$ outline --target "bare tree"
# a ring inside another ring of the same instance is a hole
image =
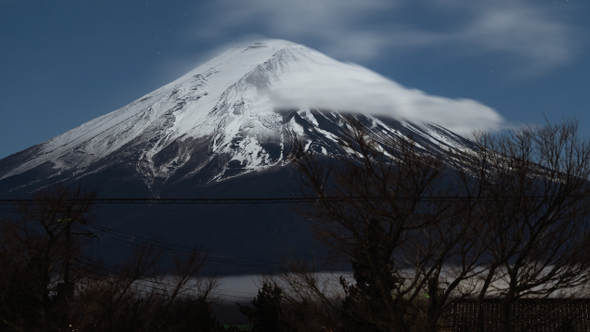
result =
[[[94,262],[84,257],[82,236],[87,234],[79,226],[91,222],[95,192],[88,192],[79,187],[75,189],[58,186],[35,193],[32,200],[19,200],[12,218],[4,218],[0,223],[0,318],[2,331],[71,331],[75,329],[89,331],[180,331],[184,330],[203,331],[214,331],[222,329],[211,309],[217,298],[211,292],[217,285],[217,278],[201,278],[198,274],[206,261],[207,253],[198,247],[190,252],[172,254],[172,265],[159,249],[155,240],[145,246],[137,248],[130,259],[116,266],[101,262]]]
[[[456,214],[461,210],[449,199],[459,195],[459,191],[449,185],[447,176],[452,173],[443,156],[424,149],[410,139],[398,139],[381,142],[370,136],[359,121],[352,120],[348,123],[349,131],[340,143],[350,154],[335,161],[328,161],[306,149],[302,143],[297,143],[293,159],[296,169],[304,175],[305,194],[310,198],[310,209],[298,211],[313,220],[312,227],[317,239],[350,262],[354,271],[355,285],[350,285],[343,279],[342,284],[347,297],[342,306],[341,324],[345,330],[388,331],[394,327],[399,331],[410,331],[419,326],[425,330],[435,330],[441,327],[441,318],[454,297],[450,296],[465,278],[472,277],[478,256],[473,242],[467,238],[476,225]],[[461,254],[462,265],[454,269],[453,281],[442,291],[438,284],[448,271],[444,265]],[[428,302],[424,296],[429,296],[432,300]]]
[[[73,294],[73,284],[83,276],[72,258],[79,255],[80,246],[72,232],[73,224],[87,224],[93,210],[93,203],[96,193],[79,187],[72,190],[62,186],[55,187],[34,193],[31,201],[17,203],[13,217],[0,221],[0,244],[2,251],[2,269],[0,273],[2,287],[0,291],[1,319],[16,331],[49,331],[67,326],[67,315],[69,303]]]
[[[477,147],[471,155],[462,154],[458,159],[462,165],[464,190],[477,201],[475,208],[485,219],[479,231],[488,247],[482,259],[484,269],[478,277],[479,286],[477,297],[480,309],[478,329],[484,332],[485,326],[482,303],[486,296],[495,296],[501,300],[500,327],[502,331],[517,331],[528,328],[511,309],[516,301],[523,298],[570,297],[574,295],[580,296],[588,285],[590,269],[590,206],[587,199],[590,194],[590,143],[577,137],[577,122],[570,120],[557,125],[529,126],[513,131],[508,135],[491,136],[486,134],[480,134],[477,139]]]
[[[149,330],[168,331],[192,330],[199,331],[215,331],[221,328],[212,312],[212,305],[216,299],[211,293],[218,283],[216,278],[199,278],[198,273],[205,263],[207,254],[196,247],[189,255],[176,254],[174,258],[174,269],[167,273],[161,268],[162,254],[155,249],[155,241],[150,245],[134,250],[133,258],[117,266],[112,266],[102,263],[97,263],[89,267],[90,276],[82,281],[77,289],[76,306],[72,310],[72,326],[84,331],[145,331]]]
[[[281,318],[291,331],[302,331],[335,330],[340,326],[341,316],[340,305],[344,298],[342,289],[337,282],[338,278],[337,274],[324,273],[315,269],[315,264],[294,255],[291,259],[285,258],[286,272],[273,277],[273,284],[281,286],[284,308]]]
[[[428,151],[410,139],[400,138],[385,142],[372,137],[360,121],[350,120],[347,135],[339,142],[349,154],[332,161],[315,154],[301,142],[296,142],[292,160],[297,170],[303,175],[304,191],[310,201],[309,207],[298,212],[311,219],[315,237],[337,256],[351,262],[354,273],[354,284],[341,281],[346,297],[340,307],[340,317],[334,321],[339,329],[355,331],[434,331],[444,329],[448,321],[447,316],[458,300],[476,298],[480,309],[478,328],[484,329],[482,303],[490,296],[500,297],[502,302],[501,323],[503,331],[514,331],[516,318],[510,308],[519,298],[551,296],[587,286],[589,269],[588,204],[590,145],[576,136],[576,123],[570,120],[555,126],[529,127],[501,136],[480,135],[470,148],[448,152]],[[298,280],[306,280],[309,287],[316,287],[309,270],[299,269]]]

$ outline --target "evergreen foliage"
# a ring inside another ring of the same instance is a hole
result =
[[[252,324],[252,332],[280,332],[286,330],[281,322],[283,309],[282,304],[282,290],[277,284],[265,281],[259,290],[257,296],[251,301],[252,307],[248,306],[244,306],[236,303],[241,313],[245,315]]]

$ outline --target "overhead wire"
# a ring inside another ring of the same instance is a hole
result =
[[[98,225],[92,225],[94,229],[103,232],[103,236],[121,242],[140,247],[151,246],[164,252],[183,255],[190,255],[195,248],[174,244],[152,239],[135,234],[131,234],[106,227]],[[247,267],[267,269],[277,271],[281,271],[285,270],[285,265],[280,262],[244,257],[215,251],[203,250],[207,255],[207,261],[212,263],[227,264],[232,265],[231,267],[235,267],[234,265],[238,265]],[[316,270],[334,271],[335,267],[323,266],[325,267],[315,267]]]
[[[224,204],[243,205],[266,204],[290,204],[313,203],[320,201],[328,201],[333,202],[355,200],[382,200],[386,199],[407,200],[432,201],[449,201],[478,199],[489,200],[507,200],[516,198],[518,196],[486,196],[482,197],[464,196],[435,196],[407,197],[319,197],[257,198],[96,198],[91,200],[94,204],[138,204],[171,205],[207,205]],[[35,199],[0,199],[0,205],[12,205],[16,203],[32,203],[40,201]],[[567,195],[554,195],[551,197],[570,198],[579,198],[581,196]],[[84,202],[88,202],[88,199],[72,199],[67,201],[71,203]],[[536,199],[542,199],[548,197],[544,195],[532,195],[526,197]],[[58,202],[62,201],[49,199],[44,201],[50,203],[53,201]],[[586,195],[581,198],[590,198],[590,195]]]
[[[92,226],[101,231],[106,232],[114,233],[129,237],[141,239],[149,242],[153,242],[175,248],[179,248],[180,250],[184,250],[188,252],[192,252],[193,248],[186,246],[170,243],[165,242],[144,237],[134,234],[124,232],[110,228],[98,225],[94,225]],[[253,261],[270,264],[278,264],[278,262],[258,259],[251,258],[247,258],[240,256],[213,251],[206,251],[211,254],[233,258]]]
[[[293,197],[289,198],[225,198],[213,199],[191,198],[172,198],[168,199],[158,198],[110,198],[94,199],[93,202],[99,204],[270,204],[301,203],[313,201],[321,198],[311,197]],[[140,247],[151,246],[162,252],[177,254],[186,256],[192,253],[193,248],[151,239],[134,234],[130,234],[99,225],[93,224],[92,228],[101,232],[101,235],[112,240]],[[236,265],[240,266],[278,271],[285,270],[284,264],[277,262],[252,258],[248,258],[230,254],[213,251],[207,251],[208,255],[207,260],[211,263],[230,265],[233,269]],[[0,206],[18,203],[33,203],[39,201],[34,199],[0,199]],[[324,197],[323,200],[338,201],[351,198],[329,197]],[[334,267],[315,267],[316,270],[334,270]],[[74,199],[68,201],[72,203],[89,201],[85,199]],[[355,199],[368,199],[360,197]],[[51,199],[46,201],[50,203]]]
[[[217,263],[226,264],[238,265],[248,267],[257,268],[272,269],[277,270],[282,268],[278,266],[268,266],[251,264],[226,260],[219,259],[214,257],[207,257],[208,261]],[[137,243],[132,242],[117,238],[112,237],[113,240],[125,243],[139,247],[144,247],[149,244],[147,242]],[[187,256],[187,254],[180,253],[169,251],[161,250],[170,253],[177,254]]]
[[[191,205],[200,204],[280,204],[301,203],[309,201],[309,198],[301,197],[293,197],[289,198],[206,198],[96,198],[91,200],[97,204],[187,204]],[[38,201],[34,199],[0,199],[0,205],[4,205],[18,203],[30,203]],[[79,202],[88,202],[88,199],[72,199],[68,201],[74,203]],[[53,200],[44,200],[50,202]]]
[[[100,262],[93,261],[85,257],[80,257],[83,259],[88,261],[89,263],[78,260],[78,262],[86,266],[114,275],[120,275],[125,276],[124,272],[118,271],[118,267]],[[163,279],[159,280],[155,280],[148,278],[134,280],[140,286],[144,286],[146,285],[141,283],[149,283],[165,287],[167,288],[163,288],[155,286],[148,286],[155,289],[166,292],[170,292],[170,289],[176,285],[171,282],[167,282]],[[246,297],[210,291],[211,294],[220,296],[237,298],[250,300],[253,298],[246,298]],[[257,293],[238,291],[220,288],[214,288],[221,291],[240,293],[252,295],[257,295]],[[92,273],[109,278],[110,275],[93,270]],[[190,293],[191,290],[181,290],[178,292],[185,295]],[[95,280],[100,280],[96,278],[91,278]],[[134,289],[142,290],[135,287]]]
[[[140,236],[132,236],[130,237],[113,234],[109,234],[109,232],[106,232],[101,235],[116,241],[139,247],[146,247],[151,246],[158,251],[185,256],[191,255],[192,250],[187,247],[184,247],[167,243],[147,239]],[[224,264],[229,264],[262,269],[279,270],[284,269],[284,266],[271,262],[274,265],[255,263],[259,260],[214,252],[203,251],[207,256],[206,260],[209,262]],[[232,259],[217,257],[215,255],[227,256],[233,258],[233,261]],[[254,263],[244,262],[242,261],[254,261]],[[133,238],[133,240],[129,240],[129,238]]]

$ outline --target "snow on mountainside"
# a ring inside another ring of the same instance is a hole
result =
[[[287,142],[296,134],[308,140],[314,150],[326,154],[343,153],[336,142],[337,136],[341,133],[344,115],[333,110],[318,110],[318,105],[305,105],[295,108],[277,108],[275,90],[284,78],[303,67],[331,66],[339,69],[340,75],[346,76],[348,68],[358,70],[356,66],[343,64],[303,46],[280,40],[269,40],[242,47],[234,48],[214,58],[176,80],[118,110],[98,118],[21,153],[11,167],[0,167],[0,181],[43,167],[45,178],[58,177],[64,172],[75,178],[95,173],[116,164],[128,164],[149,188],[174,176],[186,178],[207,170],[207,182],[220,181],[234,176],[285,164]],[[437,125],[419,124],[367,115],[359,115],[372,133],[380,137],[392,137],[412,135],[419,143],[443,151],[451,147],[462,149],[470,142]]]

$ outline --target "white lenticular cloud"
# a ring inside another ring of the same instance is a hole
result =
[[[505,121],[495,110],[476,101],[468,99],[454,99],[429,95],[420,90],[407,88],[365,68],[350,64],[332,62],[313,65],[308,63],[293,67],[292,71],[283,76],[281,81],[272,87],[271,98],[275,108],[310,108],[329,109],[346,112],[360,112],[375,115],[381,115],[416,122],[435,123],[463,135],[468,135],[475,130],[496,131],[505,127]]]

